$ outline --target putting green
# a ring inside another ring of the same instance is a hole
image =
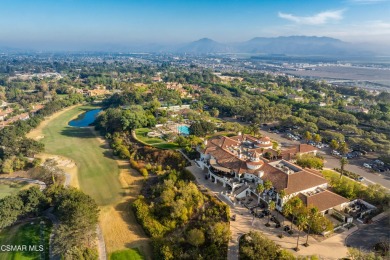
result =
[[[90,195],[101,206],[112,204],[120,200],[122,189],[118,178],[119,172],[118,164],[112,157],[111,150],[106,147],[96,136],[91,128],[85,128],[69,127],[68,122],[75,118],[80,114],[92,109],[96,109],[96,107],[88,106],[78,106],[69,110],[50,120],[41,131],[44,137],[41,141],[45,144],[45,152],[52,154],[61,155],[70,158],[76,163],[78,170],[78,178],[81,190]]]

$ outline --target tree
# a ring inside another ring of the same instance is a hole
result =
[[[349,163],[346,157],[342,157],[340,160],[340,168],[341,166],[340,173],[340,179],[341,179],[344,173],[344,169],[347,164]]]
[[[269,159],[271,159],[272,154],[270,152],[266,152],[264,155],[264,158]]]
[[[322,169],[324,165],[324,163],[322,159],[313,155],[309,154],[300,155],[296,162],[299,166],[306,168]]]
[[[213,108],[210,112],[211,116],[216,117],[220,116],[219,115],[219,110],[217,108]]]
[[[307,217],[305,213],[302,213],[297,216],[296,225],[298,229],[297,244],[295,250],[295,251],[299,251],[299,244],[300,232],[298,231],[302,231],[306,225],[307,225],[308,221]]]
[[[279,190],[278,196],[280,200],[280,205],[278,206],[282,206],[283,204],[283,200],[286,195],[286,193],[284,189],[280,191]],[[280,213],[283,220],[282,223],[282,232],[279,236],[281,239],[283,236],[283,230],[285,218],[281,215],[283,214],[278,211],[278,213]],[[283,213],[283,209],[282,207],[282,211]]]
[[[215,243],[220,246],[224,244],[227,244],[230,238],[231,234],[230,228],[228,224],[223,222],[219,222],[212,226],[211,225],[210,230],[209,232],[211,240]]]
[[[307,130],[304,134],[304,138],[307,142],[308,141],[312,140],[312,134],[308,131]]]
[[[55,251],[59,252],[64,256],[70,253],[75,248],[82,249],[86,247],[91,247],[96,237],[96,226],[98,222],[99,210],[95,201],[89,196],[74,188],[65,188],[61,186],[57,186],[52,189],[49,194],[52,198],[55,205],[55,213],[58,217],[61,223],[56,236],[54,236],[54,245]]]
[[[349,256],[351,260],[382,260],[383,258],[379,256],[375,255],[375,253],[374,252],[370,252],[368,253],[356,248],[348,248],[348,258]]]
[[[318,208],[314,207],[313,207],[308,210],[308,224],[307,222],[308,229],[306,241],[304,245],[307,247],[308,245],[309,247],[308,241],[310,232],[314,222],[318,217],[318,212],[319,214]]]
[[[322,137],[318,134],[315,134],[313,138],[313,141],[317,143],[321,142],[322,141]]]
[[[256,188],[256,190],[259,195],[263,193],[265,188],[263,184],[258,184]]]
[[[291,225],[290,229],[292,230],[293,229],[293,225],[294,221],[298,214],[300,209],[303,207],[303,203],[301,199],[297,197],[295,197],[291,199],[285,204],[290,204],[291,206],[291,212],[292,218]]]
[[[338,141],[337,141],[334,139],[332,139],[330,143],[330,147],[335,150],[337,150],[339,148],[339,144]]]
[[[271,240],[267,238],[259,232],[254,231],[250,231],[249,233],[241,237],[239,245],[239,259],[244,260],[254,260],[261,259],[276,260],[281,258],[279,256],[280,252],[280,247]]]
[[[338,150],[343,154],[344,154],[348,153],[349,149],[347,144],[346,142],[342,142],[339,146]]]
[[[266,226],[270,226],[269,221],[270,223],[270,216],[272,215],[272,211],[275,210],[276,205],[274,201],[270,201],[268,205],[268,210],[269,208],[270,214],[268,216],[268,221],[266,225]]]
[[[264,183],[264,189],[266,190],[270,190],[273,186],[272,182],[270,180],[266,180]]]
[[[197,247],[201,245],[205,242],[205,239],[203,231],[199,229],[195,228],[191,230],[187,233],[187,242],[192,245]]]

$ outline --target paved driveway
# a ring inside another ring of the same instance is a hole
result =
[[[358,248],[365,250],[371,250],[374,245],[380,241],[385,238],[390,239],[390,227],[389,216],[388,216],[372,224],[366,225],[366,226],[351,234],[346,240],[346,245],[353,247]]]

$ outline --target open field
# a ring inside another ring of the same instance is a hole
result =
[[[47,153],[39,155],[42,158],[50,158],[54,157],[58,158],[60,162],[69,159],[75,163],[75,167],[67,168],[63,168],[67,172],[71,172],[72,177],[71,186],[79,186],[81,190],[92,196],[100,206],[100,224],[108,253],[120,250],[132,248],[138,248],[147,259],[150,259],[149,239],[138,224],[133,213],[130,208],[130,204],[138,195],[142,186],[143,178],[138,172],[130,168],[129,162],[122,160],[115,160],[106,140],[99,136],[98,133],[89,127],[85,128],[76,128],[68,126],[68,122],[76,117],[81,113],[87,110],[93,109],[96,107],[84,106],[77,106],[58,113],[46,120],[35,130],[28,135],[33,138],[42,137],[45,144],[45,149]],[[76,182],[73,180],[76,174]]]
[[[313,77],[326,79],[341,80],[361,81],[365,81],[372,82],[384,85],[390,88],[390,72],[389,70],[374,68],[345,67],[339,66],[326,66],[322,67],[315,67],[315,70],[288,71],[284,72],[298,76],[309,77]]]
[[[109,259],[112,260],[142,260],[144,259],[138,250],[129,249],[127,250],[122,250],[111,253]]]
[[[0,233],[0,245],[32,245],[36,246],[37,251],[42,244],[40,233],[41,229],[40,221],[39,219],[32,222],[18,224],[9,228],[4,229]],[[11,252],[0,252],[0,260],[14,260],[37,259],[42,259],[41,257],[45,256],[44,259],[48,259],[48,248],[49,238],[51,227],[51,223],[46,222],[42,225],[43,235],[43,242],[44,254],[41,255],[42,252],[30,250]]]
[[[6,196],[14,194],[21,190],[26,189],[27,189],[32,186],[34,186],[34,184],[30,184],[22,181],[16,181],[0,180],[0,199],[5,197]]]
[[[140,128],[135,130],[135,134],[137,139],[141,142],[154,147],[162,149],[178,149],[179,147],[176,143],[168,142],[160,138],[156,137],[148,137],[146,134],[152,130],[148,128]]]

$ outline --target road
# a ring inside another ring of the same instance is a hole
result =
[[[353,159],[349,160],[349,164],[345,166],[345,170],[353,172],[360,175],[364,177],[365,179],[364,183],[367,185],[376,183],[380,184],[386,188],[390,190],[390,176],[388,175],[375,173],[367,171],[366,169],[362,167],[363,163],[369,160],[359,159]],[[264,136],[269,136],[271,139],[276,141],[281,144],[282,147],[286,147],[300,144],[302,142],[292,140],[282,137],[282,134],[271,133],[260,129],[260,133]],[[320,149],[322,154],[326,160],[324,166],[331,169],[336,168],[340,168],[340,162],[339,164],[340,159],[333,156],[329,155],[330,149]]]

